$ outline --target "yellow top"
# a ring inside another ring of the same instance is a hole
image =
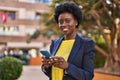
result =
[[[66,40],[62,41],[62,42],[55,56],[61,56],[62,57],[67,61],[68,58],[72,48],[75,40]],[[52,80],[64,80],[62,79],[63,77],[63,72],[64,70],[57,67],[52,66]]]

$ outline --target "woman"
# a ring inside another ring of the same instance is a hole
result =
[[[63,3],[62,3],[57,6],[56,5],[55,11],[54,18],[59,27],[64,35],[64,36],[58,39],[54,40],[52,40],[50,48],[50,52],[52,55],[52,57],[48,59],[44,58],[46,57],[41,57],[43,58],[43,62],[42,69],[44,73],[48,76],[50,80],[92,80],[92,79],[94,75],[94,63],[93,59],[95,54],[94,51],[94,45],[93,41],[87,38],[82,38],[76,33],[76,29],[77,29],[82,19],[82,14],[80,9],[75,3],[71,2],[65,2]]]

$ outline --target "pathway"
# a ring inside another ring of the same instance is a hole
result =
[[[24,65],[23,70],[21,77],[17,80],[48,80],[48,79],[47,75],[46,77],[44,73],[43,75],[43,72],[41,70],[41,66],[25,66]],[[96,72],[93,80],[120,80],[120,76],[115,76],[103,74],[97,73]]]

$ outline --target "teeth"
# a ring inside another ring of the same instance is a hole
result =
[[[63,31],[67,31],[69,29],[63,29]]]

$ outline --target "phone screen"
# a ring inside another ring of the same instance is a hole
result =
[[[40,50],[40,53],[46,57],[47,58],[48,58],[52,55],[46,50]]]

